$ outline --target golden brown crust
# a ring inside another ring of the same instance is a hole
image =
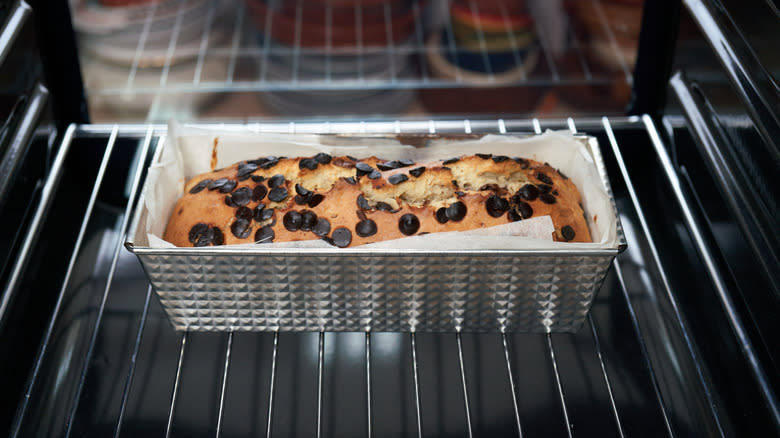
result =
[[[408,163],[388,162],[374,157],[358,160],[347,157],[332,157],[322,154],[317,158],[266,158],[245,162],[194,177],[185,186],[184,194],[176,204],[163,238],[177,246],[202,246],[224,244],[251,243],[273,230],[273,242],[319,239],[326,227],[303,231],[298,228],[307,221],[294,213],[310,211],[319,219],[326,219],[331,228],[324,239],[341,246],[352,246],[425,233],[467,230],[503,224],[523,218],[550,215],[555,226],[554,241],[590,242],[591,238],[581,205],[580,193],[572,182],[551,166],[531,160],[485,155],[461,157],[457,159],[425,163]],[[287,190],[287,196],[279,200],[284,190],[278,190],[271,196],[271,178],[281,174],[285,180],[279,187]],[[351,240],[346,242],[343,230],[336,235],[332,231],[342,227],[349,229]],[[296,194],[296,183],[305,189],[302,196]],[[457,209],[463,205],[467,213],[460,218]],[[262,212],[273,209],[273,217],[263,217]],[[306,213],[309,225],[313,225],[311,213]],[[360,237],[373,231],[375,224],[376,234]],[[414,217],[420,224],[415,231]],[[311,198],[323,196],[319,203]],[[221,187],[219,182],[230,181]],[[403,218],[409,222],[402,226]]]

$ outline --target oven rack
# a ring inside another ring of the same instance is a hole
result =
[[[547,128],[587,132],[601,141],[629,247],[617,257],[582,330],[574,334],[273,333],[177,333],[171,328],[135,257],[121,247],[152,150],[166,140],[165,125],[72,125],[65,134],[8,289],[13,291],[32,249],[33,237],[51,224],[44,220],[44,212],[53,205],[57,185],[72,172],[94,174],[93,185],[79,212],[65,210],[83,217],[52,314],[17,411],[11,436],[26,436],[46,432],[50,436],[92,435],[221,436],[237,435],[374,436],[436,436],[452,434],[475,436],[552,436],[611,435],[686,436],[698,432],[721,434],[728,430],[718,399],[676,302],[677,285],[660,259],[655,241],[661,237],[652,233],[622,154],[634,148],[650,148],[670,175],[674,172],[652,119],[641,117],[549,121],[531,120],[463,120],[255,123],[258,132],[393,132],[397,133],[456,132],[540,132]],[[74,164],[97,151],[103,152],[89,172]],[[675,192],[680,203],[688,202],[680,191]]]
[[[474,86],[459,75],[452,79],[438,78],[428,73],[426,54],[431,51],[457,56],[452,23],[448,16],[441,18],[446,41],[429,48],[426,39],[431,30],[426,22],[426,4],[421,0],[411,0],[414,17],[414,29],[408,42],[402,44],[370,45],[359,44],[348,47],[332,47],[326,38],[325,48],[308,48],[301,45],[299,36],[295,38],[296,45],[279,47],[270,44],[273,21],[269,19],[263,29],[257,29],[249,17],[242,1],[232,0],[233,6],[223,7],[224,0],[209,0],[205,21],[197,45],[197,55],[185,62],[176,60],[181,50],[180,32],[186,1],[179,0],[179,9],[164,56],[156,56],[154,71],[159,73],[159,81],[140,84],[136,79],[149,55],[146,40],[157,18],[158,3],[154,2],[148,8],[133,59],[125,67],[115,64],[112,68],[127,72],[113,83],[101,82],[97,85],[86,83],[88,95],[119,95],[127,99],[137,95],[170,95],[174,94],[285,91],[318,91],[323,90],[460,88]],[[585,52],[587,42],[581,41],[572,27],[571,19],[567,14],[564,20],[568,37],[566,52],[576,58],[575,67],[564,65],[542,41],[539,48],[538,63],[543,64],[539,73],[523,75],[512,85],[540,87],[571,85],[604,85],[613,83],[616,77],[602,67],[594,66]],[[396,56],[410,55],[418,59],[419,67],[401,73],[390,68],[390,77],[375,78],[365,75],[361,67],[363,58],[374,55],[385,55],[390,66]],[[592,6],[592,13],[598,17],[620,64],[622,77],[630,85],[633,81],[633,68],[618,49],[615,36],[608,24],[600,0],[587,0]],[[357,67],[354,76],[334,78],[331,72],[331,57],[344,54],[355,56]],[[299,58],[303,55],[325,56],[325,70],[322,74],[301,78]],[[293,59],[293,64],[280,80],[269,76],[269,59],[272,55]],[[479,44],[486,73],[486,85],[497,85],[486,49],[484,34],[478,31]],[[522,66],[523,55],[512,37],[510,41],[516,65]],[[208,73],[204,67],[211,60],[227,67],[215,73]],[[426,3],[432,8],[448,9],[451,0],[435,0]],[[391,11],[389,5],[385,9],[385,27],[391,35]],[[301,34],[301,15],[297,13],[295,29],[289,31]],[[470,0],[470,9],[475,14],[479,12],[478,1]],[[362,22],[356,19],[356,34],[362,35]],[[179,69],[180,73],[173,79],[171,69]],[[90,64],[83,64],[88,78]],[[297,0],[298,11],[302,6],[302,0]],[[219,10],[228,11],[220,16]],[[215,39],[215,34],[225,35]]]

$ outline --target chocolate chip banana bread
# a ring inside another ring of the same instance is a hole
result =
[[[348,156],[334,157],[321,152],[313,157],[298,158],[264,157],[243,162],[194,177],[186,185],[168,223],[164,239],[178,246],[201,246],[322,239],[340,248],[434,232],[471,230],[546,215],[551,216],[555,229],[553,237],[556,241],[590,242],[591,238],[577,188],[564,174],[549,165],[526,159],[480,154],[424,163],[401,160],[386,161],[375,157],[359,159]]]

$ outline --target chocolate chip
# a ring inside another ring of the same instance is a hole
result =
[[[299,230],[301,226],[303,219],[301,214],[296,211],[288,211],[283,218],[283,226],[289,231],[293,232]]]
[[[295,187],[296,193],[302,196],[309,196],[311,193],[311,191],[306,189],[301,185],[300,184],[296,184]]]
[[[248,160],[247,163],[250,163],[259,166],[267,161],[267,159],[263,157],[258,158],[253,160]]]
[[[398,168],[403,167],[401,163],[397,161],[393,160],[395,161],[391,161],[377,164],[377,168],[384,171],[391,170]]]
[[[521,201],[521,202],[516,205],[515,209],[520,215],[523,219],[527,219],[532,217],[533,215],[533,209],[530,204]]]
[[[236,208],[235,216],[236,218],[243,219],[249,221],[251,221],[253,217],[253,210],[245,206],[242,206],[237,209]]]
[[[272,189],[268,195],[269,200],[276,202],[280,202],[287,198],[288,194],[288,190],[284,187],[279,187]]]
[[[324,195],[320,194],[313,194],[309,200],[307,205],[311,208],[313,208],[320,204],[324,199]]]
[[[367,217],[363,211],[364,210],[359,209],[357,211],[356,209],[356,214],[360,220],[366,220],[367,218]]]
[[[569,179],[568,176],[563,173],[560,169],[556,169],[557,172],[564,180],[568,180]]]
[[[499,217],[503,215],[509,208],[509,204],[507,200],[502,198],[495,195],[491,195],[486,201],[486,209],[489,215],[493,217]]]
[[[225,204],[229,206],[230,207],[237,207],[237,206],[230,195],[226,195],[224,199]]]
[[[541,193],[550,193],[552,190],[552,186],[545,184],[539,184],[538,187]]]
[[[357,203],[358,207],[365,210],[369,210],[370,208],[368,202],[362,194],[359,194],[357,198]]]
[[[260,164],[261,169],[269,169],[275,166],[279,162],[279,158],[272,156],[266,158],[264,163]]]
[[[372,172],[374,169],[366,163],[360,162],[355,165],[355,166],[357,170],[356,176],[359,177]]]
[[[457,181],[455,180],[453,180],[451,181],[455,188],[458,189],[459,187],[459,185]]]
[[[190,231],[188,236],[190,243],[196,243],[205,232],[209,228],[207,224],[203,223],[198,223],[192,227]]]
[[[446,215],[448,219],[457,222],[461,221],[465,216],[467,212],[467,208],[465,204],[459,201],[450,205],[446,210]]]
[[[399,162],[401,165],[401,167],[408,167],[413,165],[416,163],[412,160],[408,159],[403,159],[399,160]]]
[[[215,235],[214,228],[208,227],[199,237],[194,244],[195,247],[202,247],[207,246],[213,243],[213,240]]]
[[[318,218],[317,221],[311,231],[316,235],[321,237],[326,236],[330,233],[331,225],[327,219],[323,218]]]
[[[315,170],[319,164],[315,159],[311,158],[304,158],[306,159],[301,159],[299,162],[299,167],[300,169],[304,169]]]
[[[414,234],[418,231],[420,227],[420,223],[418,218],[413,214],[408,213],[403,215],[399,220],[399,230],[405,235],[409,236]]]
[[[488,190],[493,191],[497,191],[499,190],[499,186],[496,184],[486,184],[479,188],[480,191]]]
[[[257,164],[246,162],[248,163],[240,163],[238,166],[238,170],[237,175],[239,178],[243,177],[248,176],[258,168]]]
[[[320,152],[322,153],[319,153],[314,156],[314,160],[321,164],[327,164],[331,162],[332,158],[330,155]]]
[[[243,219],[236,219],[231,225],[231,232],[238,238],[243,239],[249,236],[251,232],[251,222],[247,220]]]
[[[266,225],[258,229],[255,234],[255,243],[272,243],[275,237],[275,234],[273,230],[270,226]]]
[[[364,219],[359,222],[356,226],[355,230],[358,236],[363,237],[368,237],[373,235],[377,233],[377,228],[376,224],[373,220],[369,219]]]
[[[491,159],[496,163],[500,163],[505,161],[509,159],[509,157],[505,156],[495,156]]]
[[[542,172],[539,172],[534,176],[542,182],[546,184],[552,185],[553,181],[546,174]]]
[[[347,158],[350,160],[355,161],[359,161],[358,159],[352,156],[348,155],[346,155],[346,159]]]
[[[441,207],[436,211],[435,216],[438,222],[442,224],[446,223],[450,220],[449,219],[446,214],[446,210],[448,210],[444,207]]]
[[[354,162],[345,160],[345,159],[338,157],[333,159],[333,165],[344,168],[351,168],[355,167],[355,166]]]
[[[527,169],[529,166],[529,162],[526,160],[522,158],[517,157],[511,158],[520,165],[522,169]]]
[[[214,235],[212,243],[216,246],[223,245],[224,243],[224,235],[222,231],[217,227],[212,227]]]
[[[229,193],[233,191],[237,185],[237,181],[232,180],[228,180],[227,182],[222,185],[218,190],[222,193]]]
[[[481,154],[477,153],[479,154],[474,154],[478,157],[484,159],[490,159],[492,158],[492,154]]]
[[[450,167],[445,166],[441,166],[441,169],[444,170],[450,171],[451,170]]]
[[[215,180],[208,184],[208,190],[215,190],[223,186],[228,180],[227,178],[220,178]]]
[[[513,222],[517,221],[522,220],[522,216],[513,208],[507,213],[507,217],[509,221]]]
[[[316,223],[317,219],[317,215],[313,212],[308,209],[301,214],[302,218],[302,222],[300,228],[303,231],[311,231]]]
[[[550,193],[553,195],[556,196],[560,195],[559,194],[558,190],[554,190]]]
[[[545,203],[548,204],[555,204],[556,202],[556,198],[548,193],[544,193],[540,195],[540,200]]]
[[[381,177],[381,173],[377,170],[373,170],[368,174],[368,178],[373,180]]]
[[[461,159],[458,157],[454,157],[456,158],[451,158],[444,161],[441,163],[444,165],[452,164],[457,162]]]
[[[392,212],[393,210],[392,206],[387,203],[381,201],[376,204],[375,208],[380,211],[387,211]]]
[[[195,194],[205,189],[212,181],[211,179],[207,179],[201,181],[191,188],[189,191],[190,194]]]
[[[265,204],[262,204],[262,203],[257,205],[253,211],[253,216],[254,220],[259,222],[263,221],[262,216],[264,212]],[[268,210],[271,211],[273,210]]]
[[[235,191],[232,196],[233,197],[233,201],[236,205],[241,206],[248,204],[252,196],[252,191],[247,187],[242,187]]]
[[[409,174],[413,175],[415,177],[419,177],[423,174],[426,169],[426,167],[417,167],[417,168],[409,170]]]
[[[260,185],[255,186],[252,192],[251,200],[254,202],[258,202],[265,198],[266,195],[268,191],[267,189],[264,185],[260,184]]]
[[[352,235],[350,230],[344,227],[339,227],[333,231],[331,239],[335,245],[342,248],[346,247],[350,245],[352,239]]]
[[[310,197],[311,196],[306,196],[296,195],[294,198],[294,202],[298,205],[307,205],[309,201]]]
[[[265,181],[265,177],[260,175],[252,175],[251,178],[253,182],[259,183]]]
[[[260,221],[266,221],[274,217],[275,210],[271,209],[264,209],[260,214]]]
[[[517,191],[517,195],[518,195],[523,199],[530,201],[537,199],[540,193],[538,187],[532,184],[526,184]]]
[[[567,242],[573,240],[575,237],[575,232],[571,226],[567,225],[563,227],[562,226],[561,233],[563,237]]]
[[[408,180],[408,177],[404,174],[396,174],[389,177],[388,180],[391,184],[395,185],[399,184]]]
[[[357,183],[357,179],[356,181],[355,177],[346,177],[344,178],[343,178],[346,182],[352,185],[358,184]]]
[[[281,186],[285,183],[285,179],[284,175],[280,174],[277,174],[273,176],[268,180],[268,186],[273,189]]]
[[[458,198],[465,196],[465,192],[460,191],[456,191],[455,193]]]

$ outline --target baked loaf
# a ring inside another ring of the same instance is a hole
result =
[[[436,162],[386,161],[373,157],[359,160],[348,156],[334,157],[321,153],[313,157],[301,158],[266,157],[243,162],[194,177],[185,185],[184,193],[175,206],[164,235],[165,240],[181,247],[323,239],[336,246],[347,247],[426,233],[467,230],[498,225],[542,215],[550,215],[555,226],[554,241],[590,242],[591,238],[577,188],[564,174],[548,165],[531,160],[486,154],[458,157]]]

